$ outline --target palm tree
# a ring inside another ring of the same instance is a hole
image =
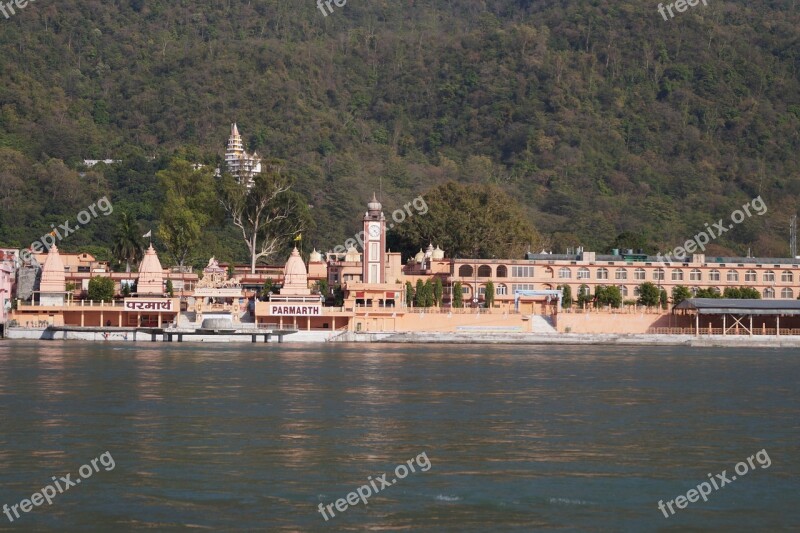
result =
[[[120,219],[114,239],[112,249],[112,253],[115,259],[120,263],[124,261],[126,264],[126,272],[129,273],[131,262],[138,263],[143,259],[143,247],[140,236],[140,229],[131,216],[127,213],[123,212]]]

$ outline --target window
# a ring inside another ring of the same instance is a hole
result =
[[[653,279],[656,281],[661,281],[665,280],[665,272],[663,268],[659,268],[654,271],[653,275]]]
[[[462,293],[465,294],[469,294],[470,292],[470,287],[466,285],[462,286]]]
[[[684,277],[683,272],[682,270],[677,269],[672,271],[671,276],[672,281],[683,281]]]
[[[748,282],[756,282],[757,280],[757,275],[755,271],[753,270],[747,270],[745,274],[745,281]]]
[[[737,271],[731,270],[727,272],[727,281],[730,282],[738,282],[739,280],[739,276]]]
[[[601,268],[597,270],[597,279],[600,280],[607,280],[609,275],[609,270],[605,268]]]
[[[534,275],[534,266],[512,266],[512,277],[516,278],[520,278],[533,277]]]
[[[633,291],[633,295],[638,298],[640,295],[640,293],[639,286],[635,286]]]
[[[485,286],[481,286],[480,288],[479,286],[478,293],[479,295],[484,296],[486,292],[486,288]]]
[[[775,275],[773,271],[769,270],[770,271],[765,271],[763,274],[763,281],[766,282],[774,282],[775,280]]]
[[[481,265],[478,269],[478,276],[483,278],[487,278],[492,276],[492,270],[491,266],[487,265]]]
[[[590,272],[588,268],[583,267],[578,270],[578,279],[589,279],[590,277]]]
[[[562,279],[567,279],[571,278],[571,271],[570,269],[566,267],[562,267],[559,271],[559,278]]]
[[[645,270],[641,268],[637,268],[634,272],[634,279],[637,280],[642,281],[646,279],[646,274]]]
[[[473,269],[472,266],[468,265],[462,265],[459,269],[459,276],[462,277],[471,277],[473,273]]]
[[[496,295],[501,296],[507,295],[507,286],[503,284],[501,284],[496,287]]]
[[[692,269],[690,272],[690,281],[701,281],[702,279],[702,275],[700,270],[698,269]]]
[[[534,290],[534,284],[512,284],[512,292],[515,293],[519,290],[520,291],[530,291]]]
[[[782,272],[781,281],[784,282],[793,282],[793,273],[790,271],[784,271]]]
[[[507,268],[505,265],[499,265],[497,268],[496,278],[504,278],[508,277],[508,273]]]
[[[770,288],[766,288],[763,292],[763,298],[767,299],[771,299],[775,298],[775,293],[774,289]]]
[[[720,281],[720,274],[719,270],[714,269],[709,272],[709,281]]]
[[[627,286],[623,285],[619,286],[620,291],[623,298],[628,296],[628,290]]]
[[[620,280],[627,280],[627,270],[623,268],[617,268],[615,272],[615,279]]]
[[[783,288],[781,292],[781,298],[788,299],[792,299],[794,298],[793,294],[793,290],[790,288]]]

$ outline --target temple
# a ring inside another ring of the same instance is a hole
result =
[[[199,279],[189,268],[164,268],[153,245],[149,246],[136,273],[115,273],[89,254],[62,254],[55,245],[45,254],[34,254],[31,265],[18,265],[16,250],[0,250],[0,318],[8,323],[10,334],[32,339],[53,328],[72,328],[79,332],[100,327],[105,334],[124,329],[145,331],[154,340],[194,331],[231,332],[247,336],[277,331],[296,340],[322,341],[369,333],[440,332],[493,334],[522,333],[705,333],[754,332],[800,335],[800,304],[795,300],[800,271],[799,259],[687,256],[668,262],[630,250],[615,250],[607,256],[580,250],[572,254],[530,253],[521,258],[499,259],[450,258],[436,242],[420,243],[419,252],[403,261],[400,253],[387,249],[387,219],[380,201],[373,195],[363,215],[358,239],[325,254],[313,249],[304,263],[302,251],[294,246],[283,265],[259,265],[253,274],[248,265],[225,264],[210,258]],[[666,310],[635,305],[641,284],[652,282],[660,292],[684,285],[692,296],[703,288],[721,294],[724,290],[745,287],[774,304],[714,306],[696,302]],[[90,301],[87,289],[91,277],[108,277],[114,281],[114,301]],[[594,293],[609,285],[617,287],[623,300],[618,308],[592,303]],[[562,299],[568,287],[574,298],[584,295],[579,304]]]
[[[228,171],[240,182],[245,182],[251,185],[254,176],[261,172],[261,159],[255,151],[253,154],[248,154],[244,148],[243,140],[239,132],[237,124],[233,123],[231,127],[231,133],[229,138],[225,155],[225,160]]]

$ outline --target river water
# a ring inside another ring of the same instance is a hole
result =
[[[760,350],[621,347],[227,344],[119,344],[0,341],[0,505],[14,505],[69,473],[77,483],[19,517],[0,515],[0,531],[508,531],[635,531],[670,530],[799,531],[800,527],[800,355],[797,350]],[[724,470],[730,480],[737,464],[753,456],[748,472],[708,495],[665,518],[657,502],[673,500]],[[368,502],[349,505],[345,498],[362,486]]]

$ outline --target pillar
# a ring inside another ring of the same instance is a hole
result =
[[[122,321],[123,313],[121,312],[119,312],[118,317],[118,327],[122,328]]]
[[[780,336],[780,315],[777,315],[776,318],[776,330],[777,336]]]

